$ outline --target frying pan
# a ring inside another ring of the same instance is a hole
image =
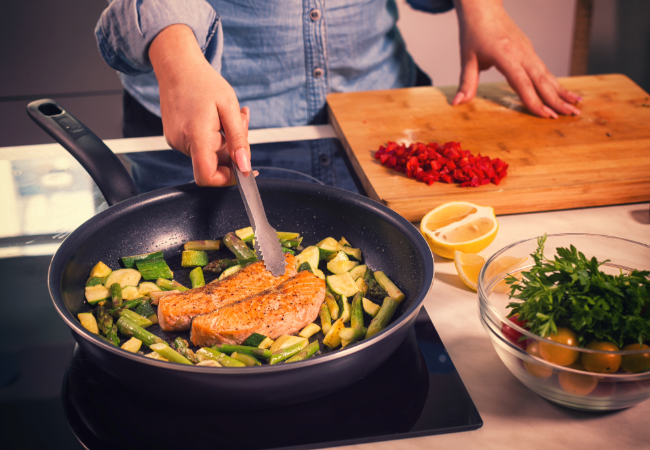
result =
[[[91,269],[99,260],[116,269],[119,257],[161,250],[180,282],[188,283],[179,264],[183,243],[190,240],[219,238],[227,232],[249,226],[245,209],[237,187],[211,188],[199,187],[193,183],[170,187],[139,195],[132,180],[117,158],[99,138],[53,100],[45,99],[30,103],[27,108],[31,118],[75,157],[94,179],[110,207],[91,218],[68,236],[54,255],[49,269],[48,286],[56,310],[70,328],[77,343],[90,359],[121,384],[133,388],[143,397],[154,396],[175,404],[246,410],[271,408],[299,403],[332,393],[366,376],[391,355],[407,335],[433,282],[434,264],[430,249],[418,230],[401,216],[379,203],[362,196],[332,187],[288,180],[258,179],[258,186],[269,221],[278,230],[300,232],[307,244],[313,244],[329,236],[343,236],[363,251],[366,264],[374,270],[383,270],[402,290],[406,296],[388,327],[373,337],[342,350],[323,354],[298,363],[240,368],[198,367],[161,362],[122,350],[107,343],[81,326],[75,316],[90,309],[84,298],[84,284]],[[169,342],[179,335],[188,338],[188,333],[166,333],[153,326],[150,330]]]

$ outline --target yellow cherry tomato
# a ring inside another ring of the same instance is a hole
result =
[[[527,372],[534,377],[539,378],[549,378],[553,373],[553,369],[549,367],[546,367],[538,363],[531,363],[524,361],[524,366]],[[532,356],[541,357],[539,350],[539,345],[537,341],[533,341],[526,347],[526,352]]]
[[[622,358],[621,355],[588,353],[583,352],[581,356],[581,361],[583,366],[586,371],[600,373],[615,373],[621,365]],[[588,349],[603,351],[619,351],[619,348],[613,343],[593,341],[585,347]]]
[[[636,373],[650,370],[650,353],[641,353],[643,354],[631,355],[624,355],[622,358],[621,368],[625,371],[631,373]],[[649,345],[635,343],[628,345],[623,348],[624,351],[628,351],[646,349],[650,349]]]
[[[581,396],[585,396],[591,393],[596,387],[598,382],[595,376],[585,375],[562,371],[558,375],[558,380],[560,385],[565,392],[575,395]]]
[[[579,358],[579,351],[566,348],[553,344],[558,343],[567,345],[577,347],[578,340],[576,335],[571,329],[559,327],[556,334],[552,333],[546,338],[554,343],[540,342],[539,349],[541,356],[549,362],[563,366],[568,366],[572,364]]]

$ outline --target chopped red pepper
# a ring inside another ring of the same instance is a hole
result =
[[[407,146],[393,142],[388,142],[385,146],[381,146],[374,156],[385,166],[404,173],[409,177],[431,185],[437,181],[449,183],[460,183],[460,187],[476,187],[491,183],[498,185],[507,174],[508,164],[498,158],[494,159],[482,155],[473,156],[470,151],[461,149],[460,143],[454,142],[448,142],[442,145],[435,143],[417,143]]]

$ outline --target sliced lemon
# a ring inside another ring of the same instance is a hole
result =
[[[513,273],[514,270],[518,269],[521,265],[527,261],[527,257],[520,258],[507,255],[503,255],[492,263],[490,265],[486,270],[486,279],[489,280],[496,277],[499,278],[510,274],[519,280],[522,276],[519,272]],[[492,292],[505,293],[510,292],[511,286],[506,283],[506,277],[500,280],[494,288]]]
[[[453,259],[455,250],[465,253],[471,253],[475,254],[485,249],[495,239],[498,229],[498,224],[492,207],[485,207],[466,202],[450,202],[436,208],[425,215],[421,222],[420,229],[433,252],[443,257]]]
[[[457,249],[454,253],[454,263],[457,271],[461,279],[467,286],[475,291],[478,291],[478,281],[479,273],[485,262],[485,258],[479,255],[460,252]]]

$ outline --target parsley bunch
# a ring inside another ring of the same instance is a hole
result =
[[[556,332],[558,327],[570,328],[578,335],[579,343],[582,347],[594,340],[614,343],[621,348],[631,341],[641,343],[650,339],[650,308],[646,308],[650,294],[650,272],[633,270],[630,274],[610,275],[600,272],[599,267],[609,261],[598,262],[596,258],[588,259],[572,245],[568,248],[557,248],[557,254],[552,261],[543,256],[546,235],[538,237],[538,249],[531,255],[536,264],[528,271],[522,272],[522,281],[510,276],[505,280],[511,287],[510,297],[522,301],[509,303],[508,308],[513,308],[508,316],[519,315],[519,320],[527,320],[526,327],[532,332],[543,337]]]

